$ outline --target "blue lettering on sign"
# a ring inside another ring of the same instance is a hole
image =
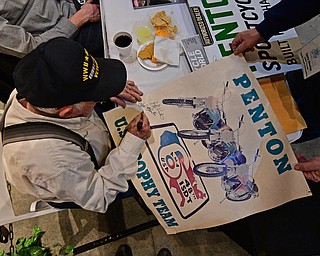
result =
[[[136,176],[140,181],[142,187],[146,194],[150,198],[157,197],[161,196],[157,187],[147,167],[146,162],[142,160],[142,155],[140,154],[138,158],[138,170]],[[179,225],[171,213],[164,200],[157,198],[152,204],[163,220],[169,227],[174,226],[179,226]],[[125,136],[126,130],[128,123],[124,116],[113,122],[117,130],[119,137],[122,138]]]
[[[141,184],[143,188],[146,192],[148,196],[149,197],[156,196],[160,196],[160,194],[153,180],[149,171],[146,167],[146,163],[145,162],[141,160],[142,156],[140,153],[138,160],[138,167],[137,178],[143,180],[141,183]]]
[[[146,193],[149,198],[152,197],[160,197],[160,194],[155,184],[147,167],[145,162],[142,160],[142,156],[140,153],[138,160],[138,167],[137,178],[142,180],[141,184]],[[158,199],[157,201],[152,203],[156,210],[158,212],[161,217],[169,227],[174,226],[180,226],[172,215],[164,200],[162,199]]]
[[[240,86],[244,89],[248,89],[248,92],[241,94],[241,98],[244,104],[247,108],[247,110],[253,122],[262,126],[257,130],[260,137],[264,137],[268,135],[271,139],[267,141],[266,145],[266,149],[268,153],[272,156],[274,165],[275,165],[279,174],[292,170],[292,167],[289,161],[288,155],[283,153],[284,149],[283,143],[280,139],[271,137],[274,136],[278,133],[270,120],[268,115],[265,111],[263,104],[259,101],[259,97],[255,89],[251,88],[251,82],[249,78],[245,73],[241,76],[233,79],[235,86]]]
[[[162,218],[166,223],[169,227],[174,226],[179,226],[179,225],[173,217],[165,203],[163,199],[159,199],[158,201],[153,203],[154,206]]]

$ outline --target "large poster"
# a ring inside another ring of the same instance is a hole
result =
[[[205,48],[206,53],[210,62],[232,54],[231,43],[238,32],[253,28],[263,20],[263,13],[276,4],[280,0],[261,0],[257,1],[245,0],[222,0],[218,1],[210,0],[188,0],[191,15],[193,18],[195,26],[201,38]],[[301,68],[300,62],[297,53],[297,46],[301,47],[300,43],[295,40],[297,35],[294,29],[282,32],[270,39],[273,43],[268,42],[257,45],[255,49],[256,63],[250,63],[250,67],[257,78],[285,72]]]
[[[294,199],[306,196],[311,194],[302,173],[293,170],[296,159],[286,136],[254,75],[250,70],[244,58],[231,55],[208,65],[182,78],[164,85],[161,89],[145,94],[142,101],[134,108],[118,108],[104,114],[115,142],[119,143],[130,120],[142,110],[147,114],[152,128],[152,137],[146,142],[146,146],[139,158],[137,174],[133,181],[141,196],[168,234],[190,230],[211,227],[231,222],[249,215],[275,207]]]

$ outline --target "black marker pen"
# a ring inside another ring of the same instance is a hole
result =
[[[143,123],[141,122],[143,121],[139,120],[137,126],[138,131],[140,131],[142,128]]]

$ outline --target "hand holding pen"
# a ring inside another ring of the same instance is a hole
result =
[[[129,124],[127,128],[129,132],[138,137],[144,140],[146,140],[151,136],[151,132],[149,120],[148,119],[144,112],[142,112],[134,118]]]

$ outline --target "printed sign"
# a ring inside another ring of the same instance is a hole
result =
[[[175,125],[172,123],[152,127],[155,140],[152,144],[147,143],[148,149],[154,161],[170,196],[182,218],[187,219],[196,212],[209,201],[209,196],[201,178],[193,173],[194,164],[185,144],[177,134],[178,131]]]
[[[205,51],[201,41],[199,35],[195,35],[197,36],[193,36],[186,38],[181,39],[181,43],[191,69],[193,71],[202,67],[208,64],[209,64],[209,62]]]
[[[232,55],[203,67],[180,79],[170,82],[159,89],[145,94],[142,102],[137,104],[140,111],[134,108],[120,108],[104,113],[109,128],[115,142],[119,143],[128,124],[142,109],[148,117],[152,128],[152,134],[138,160],[138,168],[136,176],[132,181],[142,198],[168,234],[197,229],[212,227],[234,221],[252,214],[272,208],[294,199],[311,195],[309,188],[302,173],[293,170],[296,159],[286,135],[276,117],[263,91],[244,58]]]
[[[231,42],[239,32],[253,28],[263,20],[263,14],[280,0],[247,1],[229,0],[218,1],[204,0],[188,0],[190,13],[197,31],[202,41],[210,63],[220,58],[228,56],[232,54]],[[293,51],[288,40],[289,39],[298,37],[294,29],[282,32],[271,38],[269,42],[260,44],[256,46],[258,52],[259,60],[255,63],[250,64],[251,69],[257,78],[285,72],[292,70],[300,69],[302,67],[298,63],[298,58],[293,57],[288,58]],[[286,59],[285,63],[278,61],[278,55],[273,55],[272,49],[276,46],[282,50],[282,58]],[[276,41],[277,45],[273,46],[270,41]]]
[[[299,52],[299,57],[303,66],[303,72],[304,78],[307,78],[319,72],[320,72],[320,35],[314,39],[303,47]]]

